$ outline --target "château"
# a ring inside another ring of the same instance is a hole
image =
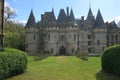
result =
[[[51,12],[45,12],[45,13],[41,15],[41,20],[38,22],[37,23],[32,9],[25,28],[26,35],[25,36],[25,44],[26,52],[31,55],[33,55],[42,51],[42,50],[49,51],[51,55],[74,55],[74,53],[77,49],[78,50],[81,52],[88,51],[90,55],[91,54],[99,54],[107,47],[115,44],[119,44],[120,42],[120,28],[116,25],[115,21],[109,22],[111,23],[106,22],[105,23],[101,13],[101,12],[98,8],[98,11],[96,17],[93,14],[91,8],[89,8],[88,14],[86,20],[83,15],[80,19],[76,19],[74,15],[73,9],[69,9],[67,6],[66,11],[64,9],[60,9],[58,17],[56,18],[54,13],[54,9],[51,10]]]

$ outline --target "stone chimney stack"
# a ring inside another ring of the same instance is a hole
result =
[[[67,9],[67,16],[69,16],[69,7],[65,8]]]

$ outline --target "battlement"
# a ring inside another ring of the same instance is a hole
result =
[[[28,32],[38,32],[38,28],[30,27],[31,28],[26,28],[25,31]]]
[[[75,26],[73,27],[74,26],[64,27],[59,27],[53,26],[55,27],[47,27],[46,30],[62,30],[60,29],[69,30],[78,30],[79,28]]]
[[[105,28],[97,28],[92,31],[96,32],[107,32],[107,29]]]

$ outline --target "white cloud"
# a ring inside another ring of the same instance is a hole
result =
[[[17,12],[16,9],[12,8],[8,3],[9,2],[5,2],[5,12],[16,13]]]
[[[19,20],[20,23],[25,24],[27,23],[27,20]]]
[[[118,17],[115,17],[115,22],[118,24],[120,21],[120,16],[116,16]]]
[[[27,22],[27,20],[13,20],[15,19],[11,20],[15,23],[19,24],[23,24],[23,26],[25,26]]]

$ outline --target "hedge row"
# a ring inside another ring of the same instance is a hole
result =
[[[23,52],[16,49],[13,49],[7,48],[2,52],[0,52],[0,80],[4,80],[4,79],[9,77],[12,76],[22,73],[26,70],[27,66],[27,57],[26,53]]]
[[[112,46],[105,49],[103,53],[101,59],[102,57],[101,61],[102,59],[101,63],[102,61],[102,70],[106,72],[112,73],[116,75],[119,75],[120,77],[120,45],[114,45],[116,46]]]

